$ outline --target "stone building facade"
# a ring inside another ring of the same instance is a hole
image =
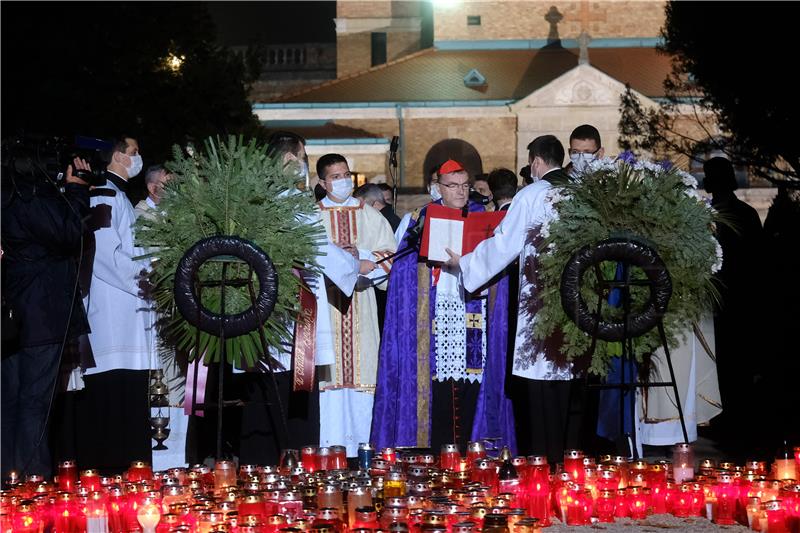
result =
[[[254,103],[254,111],[268,128],[291,129],[307,137],[312,174],[317,157],[333,151],[345,155],[362,180],[392,182],[387,156],[391,137],[400,137],[398,184],[402,193],[400,211],[424,203],[425,196],[419,196],[431,166],[451,156],[462,161],[472,174],[503,167],[517,171],[527,163],[527,144],[536,136],[551,133],[567,145],[570,131],[582,123],[594,124],[600,131],[607,154],[617,154],[620,97],[629,84],[644,106],[654,106],[664,94],[663,83],[671,68],[670,59],[655,51],[664,19],[664,2],[610,2],[470,1],[441,1],[432,3],[433,47],[421,48],[425,2],[339,1],[337,5],[337,79],[272,100]],[[372,66],[370,35],[386,31],[386,63]]]

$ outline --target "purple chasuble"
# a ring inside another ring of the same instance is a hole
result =
[[[394,261],[389,282],[383,336],[381,341],[377,380],[370,441],[378,448],[389,447],[428,447],[430,443],[431,376],[435,374],[435,340],[430,327],[434,317],[436,288],[430,284],[430,268],[424,263],[420,263],[416,252]],[[508,286],[507,277],[491,288],[492,295],[487,310],[487,353],[471,436],[473,440],[499,436],[501,445],[508,445],[515,453],[516,443],[511,403],[505,394],[508,319],[507,314]],[[417,216],[413,217],[397,251],[416,245],[413,230],[426,211],[424,207]],[[482,355],[479,347],[467,350],[467,368],[479,368]],[[468,330],[467,336],[473,347],[481,342],[480,336],[475,337],[475,332]],[[467,312],[471,312],[474,305],[480,310],[481,300],[466,301]],[[470,202],[469,211],[483,211],[483,205]]]

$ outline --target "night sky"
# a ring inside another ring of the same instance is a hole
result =
[[[335,28],[333,19],[336,15],[336,1],[266,1],[264,2],[208,2],[209,8],[217,28],[217,36],[220,44],[231,46],[242,45],[257,41],[272,44],[312,42],[335,42]]]

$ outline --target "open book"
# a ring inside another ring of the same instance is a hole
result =
[[[463,210],[450,208],[440,205],[432,204],[427,207],[423,232],[419,255],[432,262],[443,262],[448,260],[449,256],[445,250],[447,248],[460,255],[471,252],[482,241],[492,236],[495,229],[505,216],[506,211],[494,212],[477,212],[467,213],[465,218]]]

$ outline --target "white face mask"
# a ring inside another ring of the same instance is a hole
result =
[[[143,167],[143,161],[140,155],[134,155],[128,156],[131,161],[131,167],[125,167],[129,179],[134,177],[140,173]]]
[[[573,165],[573,175],[582,174],[586,169],[590,163],[596,160],[596,155],[589,153],[578,153],[576,154],[571,154],[570,158]]]
[[[439,190],[438,183],[433,183],[430,187],[430,195],[433,201],[437,201],[443,198]]]
[[[300,163],[300,168],[298,173],[301,178],[303,178],[304,182],[308,185],[309,177],[309,170],[308,165],[306,162],[302,161]]]
[[[332,194],[339,199],[343,200],[347,200],[350,196],[353,190],[353,184],[352,179],[348,178],[341,178],[343,179],[334,180],[332,183],[332,189],[331,194]]]

